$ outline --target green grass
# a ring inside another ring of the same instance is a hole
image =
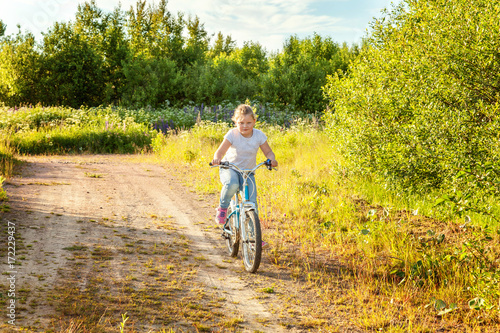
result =
[[[300,304],[300,311],[311,315],[299,325],[315,327],[332,327],[328,319],[332,304],[344,307],[350,314],[354,324],[367,330],[427,332],[442,328],[446,330],[495,332],[499,330],[500,272],[498,268],[500,229],[494,218],[477,214],[459,218],[450,213],[446,206],[434,206],[440,193],[428,193],[419,196],[389,191],[368,175],[356,176],[347,170],[328,136],[316,123],[283,117],[283,113],[276,113],[271,124],[260,122],[256,126],[265,132],[280,164],[278,173],[260,169],[257,175],[261,223],[264,230],[264,236],[271,246],[266,255],[274,265],[288,268],[293,278],[311,285],[316,294],[314,305]],[[5,139],[0,142],[0,161],[3,177],[11,175],[15,154],[108,153],[131,153],[151,150],[189,185],[203,193],[219,194],[220,186],[217,169],[209,170],[208,163],[230,126],[227,121],[209,122],[216,115],[206,110],[195,123],[194,109],[130,110],[115,108],[101,108],[77,110],[62,108],[35,108],[0,112],[0,130]],[[498,201],[491,199],[492,211],[498,211]],[[150,270],[147,276],[156,277],[158,271]],[[339,284],[347,285],[337,294]],[[131,251],[125,245],[123,252],[127,254]],[[266,159],[259,152],[258,161]],[[271,118],[264,113],[259,119]],[[0,197],[5,199],[6,194],[0,191]],[[188,258],[181,255],[179,263]],[[99,174],[86,174],[98,178]]]
[[[3,185],[5,180],[12,175],[14,164],[15,163],[14,150],[11,146],[9,141],[5,140],[0,142],[0,202],[8,201],[8,196],[4,189],[3,190]]]
[[[297,279],[305,279],[314,285],[322,303],[329,304],[337,302],[339,296],[325,291],[338,285],[338,275],[331,272],[342,272],[345,283],[351,282],[353,287],[348,290],[349,310],[356,325],[369,330],[376,330],[381,327],[392,332],[425,332],[441,326],[473,331],[481,329],[492,332],[500,328],[499,311],[500,295],[496,286],[500,281],[498,266],[500,233],[499,226],[487,217],[475,216],[469,224],[448,214],[441,208],[433,207],[437,193],[429,193],[424,197],[402,197],[381,187],[373,180],[353,176],[343,169],[341,160],[324,131],[307,122],[297,122],[289,128],[260,124],[256,126],[265,132],[280,164],[278,172],[258,171],[259,210],[265,237],[271,245],[268,256],[275,265],[289,267]],[[161,135],[153,139],[153,151],[186,181],[200,192],[218,194],[220,187],[217,169],[209,170],[208,163],[228,129],[227,125],[205,123],[167,138]],[[310,320],[307,324],[315,327],[329,325],[321,320]],[[313,306],[308,311],[320,315],[321,307]],[[265,160],[260,152],[257,161]]]
[[[63,107],[34,107],[14,109],[0,108],[0,133],[5,138],[0,144],[7,144],[21,154],[47,154],[110,153],[135,153],[148,150],[152,141],[158,132],[170,133],[189,128],[200,122],[213,121],[223,124],[229,124],[232,111],[237,106],[229,103],[223,106],[211,107],[202,107],[190,105],[183,108],[144,109],[132,110],[119,107],[105,107],[74,109]],[[290,116],[298,117],[307,115],[292,109],[278,110],[268,105],[256,105],[255,108],[261,118],[271,123],[280,124],[286,123]],[[2,146],[0,146],[0,163],[2,155]]]

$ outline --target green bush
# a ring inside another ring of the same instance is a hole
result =
[[[90,126],[78,127],[59,128],[52,130],[45,130],[34,132],[23,132],[12,137],[12,143],[17,149],[20,154],[55,154],[78,153],[134,153],[149,149],[154,133],[150,133],[146,126],[138,124],[133,124],[119,123],[115,128],[109,129]]]
[[[176,100],[180,95],[180,86],[182,86],[182,78],[177,69],[175,61],[168,59],[160,59],[137,57],[125,63],[123,70],[125,81],[121,93],[122,105],[129,107],[137,107],[146,106],[157,107],[165,103],[166,100]]]
[[[285,44],[283,52],[272,57],[270,61],[269,70],[261,76],[261,96],[264,101],[273,102],[285,105],[292,105],[303,110],[313,113],[325,110],[327,102],[322,93],[321,89],[326,83],[326,76],[337,72],[342,76],[347,74],[347,66],[350,60],[356,56],[359,49],[355,46],[351,49],[345,44],[341,47],[330,38],[323,38],[317,34],[301,40],[295,36],[290,37]]]
[[[389,187],[410,191],[425,191],[436,189],[455,194],[451,199],[464,208],[471,195],[479,198],[498,193],[498,172],[500,165],[500,123],[498,118],[500,102],[500,38],[499,5],[486,0],[418,1],[404,1],[384,17],[374,22],[370,45],[352,65],[349,77],[331,76],[324,90],[334,109],[325,116],[332,140],[345,157],[349,168],[354,171],[375,176]]]

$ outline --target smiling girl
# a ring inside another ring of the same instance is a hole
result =
[[[270,160],[273,167],[278,165],[274,154],[267,141],[266,135],[261,131],[254,128],[256,121],[256,116],[250,106],[245,104],[240,104],[235,110],[232,119],[236,126],[225,135],[223,141],[215,153],[212,162],[213,165],[218,165],[222,162],[227,161],[236,165],[241,169],[253,169],[256,165],[256,157],[259,147],[265,156]],[[236,171],[219,167],[222,186],[219,205],[216,215],[216,223],[224,224],[228,207],[229,207],[231,199],[238,190],[242,188],[243,183],[243,179]],[[251,175],[248,182],[249,187],[250,201],[256,204],[257,193],[254,175]]]

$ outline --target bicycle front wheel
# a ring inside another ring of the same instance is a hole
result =
[[[239,247],[239,235],[236,228],[237,220],[237,214],[232,212],[233,210],[230,205],[227,212],[228,220],[224,232],[228,252],[232,257],[236,257],[238,253]]]
[[[262,243],[260,223],[258,216],[254,210],[246,212],[244,221],[241,227],[242,239],[242,254],[245,267],[246,270],[251,273],[255,273],[259,267],[261,261],[262,247]]]

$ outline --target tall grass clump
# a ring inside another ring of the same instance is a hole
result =
[[[8,200],[7,194],[3,188],[3,184],[6,179],[7,178],[12,175],[15,158],[14,157],[14,151],[11,147],[9,141],[0,141],[0,201],[4,201]]]
[[[30,107],[26,108],[4,110],[0,114],[0,129],[13,147],[21,154],[47,154],[84,153],[132,153],[149,149],[152,137],[156,134],[148,124],[136,122],[134,118],[126,115],[119,110],[110,107],[95,109],[76,109],[57,107],[46,108],[42,107]]]
[[[5,140],[4,141],[0,141],[0,174],[4,177],[8,177],[12,174],[14,162],[14,150],[11,146],[9,141]]]

